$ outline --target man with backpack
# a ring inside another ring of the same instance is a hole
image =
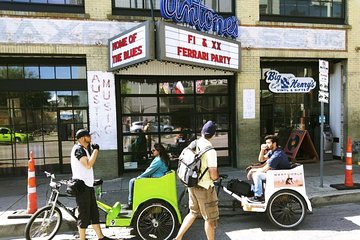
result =
[[[206,148],[213,148],[205,152],[201,157],[201,161],[200,174],[197,176],[202,176],[195,187],[188,187],[189,195],[189,208],[190,210],[187,216],[185,217],[177,235],[175,239],[177,240],[181,240],[186,232],[191,226],[197,217],[197,216],[201,215],[205,221],[204,228],[208,240],[215,240],[215,232],[217,221],[219,218],[218,199],[214,185],[214,181],[218,179],[219,177],[217,166],[217,154],[210,141],[211,138],[215,135],[216,129],[214,122],[209,121],[204,124],[201,132],[202,136],[196,142],[196,152],[200,152]]]

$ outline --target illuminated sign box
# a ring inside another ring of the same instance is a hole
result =
[[[128,30],[121,34],[109,39],[109,70],[111,71],[122,68],[149,60],[153,60],[155,57],[155,53],[153,45],[154,43],[154,25],[152,21],[147,21],[133,28]]]
[[[157,59],[161,61],[166,61],[198,66],[236,72],[240,72],[240,54],[241,48],[240,43],[234,40],[227,39],[204,33],[184,27],[164,22],[157,22]]]

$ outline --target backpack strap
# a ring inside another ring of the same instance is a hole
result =
[[[196,155],[196,157],[198,160],[199,162],[200,160],[202,155],[208,151],[214,149],[213,147],[209,146],[208,146],[205,148]],[[204,172],[200,174],[199,180],[203,179],[202,178],[208,170],[208,167],[207,167]]]

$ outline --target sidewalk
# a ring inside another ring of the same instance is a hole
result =
[[[306,188],[307,194],[315,208],[319,206],[339,203],[360,202],[360,189],[348,190],[338,190],[330,187],[330,184],[340,184],[344,183],[345,177],[345,163],[337,160],[324,161],[323,178],[323,187],[320,187],[320,163],[308,163],[304,165]],[[0,179],[0,189],[1,193],[0,200],[0,238],[12,236],[23,236],[25,227],[28,219],[8,219],[8,216],[13,215],[14,211],[27,209],[27,197],[26,193],[27,185],[27,178],[25,175],[23,179],[16,178],[4,179]],[[105,181],[103,185],[103,189],[106,193],[103,200],[111,206],[117,201],[126,202],[128,191],[128,183],[130,178],[138,175],[138,173],[129,173],[119,178]],[[38,209],[45,205],[48,187],[48,179],[41,177],[36,177],[37,185]],[[229,175],[228,180],[234,178],[245,179],[246,171],[228,167],[220,167],[220,173]],[[66,214],[63,215],[68,221],[63,222],[61,231],[70,231],[75,230],[75,224],[71,223],[72,219]],[[355,184],[360,182],[360,165],[353,165],[353,180]],[[61,201],[68,206],[75,206],[74,198],[62,198]],[[226,202],[229,198],[223,194],[219,195],[221,203]],[[69,175],[59,175],[56,179],[69,178]],[[177,183],[178,192],[184,188],[182,184]]]

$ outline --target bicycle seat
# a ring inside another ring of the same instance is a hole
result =
[[[102,185],[103,184],[103,180],[101,179],[95,179],[93,185],[95,186]]]

